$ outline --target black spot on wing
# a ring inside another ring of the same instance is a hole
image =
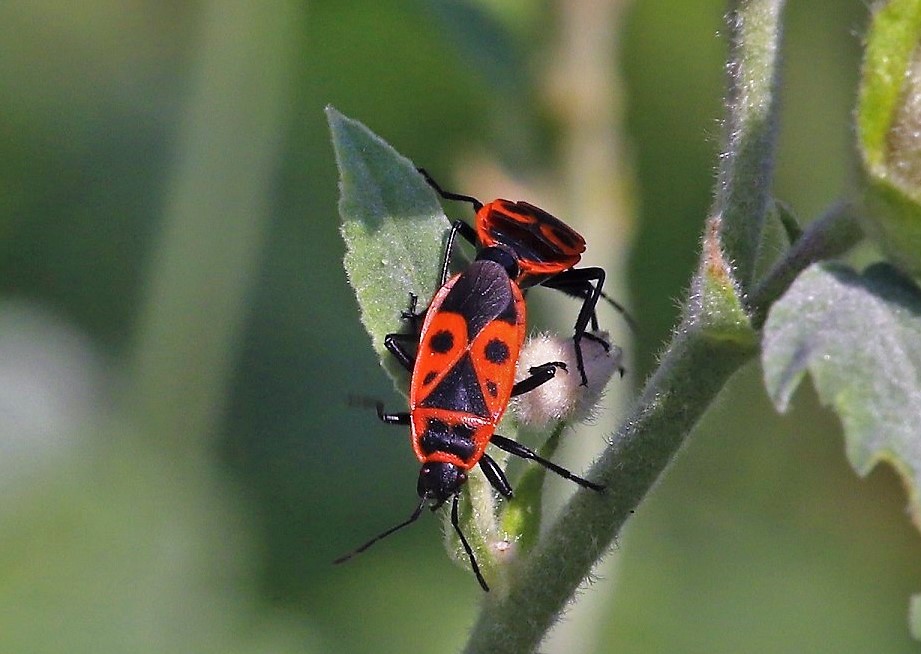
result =
[[[422,407],[438,408],[469,413],[485,417],[490,415],[469,354],[465,354],[448,372],[441,380],[426,396],[418,405]]]
[[[484,350],[485,355],[487,360],[494,364],[499,365],[504,363],[509,359],[510,353],[510,348],[505,342],[497,338],[494,338],[488,342]]]
[[[433,335],[429,341],[429,345],[434,352],[442,354],[450,352],[454,345],[454,336],[450,331],[444,330],[440,330]]]

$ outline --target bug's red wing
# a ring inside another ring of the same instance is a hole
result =
[[[515,323],[497,320],[488,323],[473,340],[470,345],[470,351],[480,389],[485,399],[493,425],[498,423],[507,407],[514,384],[517,363],[525,333],[525,324],[524,301],[516,285],[512,285],[516,319]]]
[[[476,223],[477,236],[484,245],[491,246],[500,245],[514,252],[519,261],[521,272],[518,282],[524,286],[530,286],[548,277],[573,267],[579,262],[586,247],[584,239],[581,235],[563,222],[540,208],[523,201],[515,202],[499,199],[484,206],[477,214]]]
[[[420,341],[410,386],[410,405],[411,409],[426,398],[432,391],[445,381],[445,377],[454,369],[465,355],[469,346],[467,323],[462,315],[455,313],[438,310],[444,295],[450,290],[452,279],[436,295],[429,309],[421,332]]]
[[[525,306],[520,290],[499,264],[491,261],[476,261],[462,273],[452,278],[436,295],[429,308],[421,331],[419,348],[410,387],[410,410],[414,447],[420,459],[429,460],[432,456],[422,451],[421,440],[426,434],[449,432],[453,434],[469,433],[476,445],[476,452],[463,460],[467,466],[474,465],[481,455],[508,403],[514,383],[515,368],[525,332]]]

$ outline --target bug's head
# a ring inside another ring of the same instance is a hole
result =
[[[460,488],[467,480],[467,474],[453,463],[441,462],[427,462],[421,468],[417,487],[417,491],[420,497],[426,499],[434,509],[441,505],[458,492]]]

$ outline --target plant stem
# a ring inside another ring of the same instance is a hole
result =
[[[465,651],[469,653],[502,652],[530,652],[536,647],[597,560],[607,549],[630,513],[646,495],[699,419],[733,373],[756,354],[755,348],[738,340],[714,338],[699,327],[685,323],[666,355],[659,369],[650,380],[637,406],[602,457],[589,473],[590,478],[608,484],[608,490],[602,494],[578,490],[538,545],[509,575],[511,581],[507,595],[488,598]]]
[[[852,247],[864,236],[854,206],[848,203],[836,203],[823,216],[811,223],[803,233],[761,281],[747,300],[754,328],[760,329],[766,319],[770,307],[786,290],[799,274],[812,263],[842,254]]]
[[[722,217],[722,238],[728,259],[734,263],[735,276],[743,291],[747,291],[753,276],[758,245],[760,241],[767,209],[769,205],[774,164],[774,149],[778,118],[776,93],[779,77],[778,56],[781,38],[780,17],[784,0],[734,0],[728,16],[730,35],[730,49],[728,67],[727,118],[724,125],[724,145],[718,172],[714,214]]]

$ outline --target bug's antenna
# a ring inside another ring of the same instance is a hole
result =
[[[415,522],[420,516],[427,500],[423,497],[419,504],[408,519],[378,535],[356,549],[334,560],[332,564],[340,564],[345,562],[364,551],[377,542],[383,539],[397,531]]]

